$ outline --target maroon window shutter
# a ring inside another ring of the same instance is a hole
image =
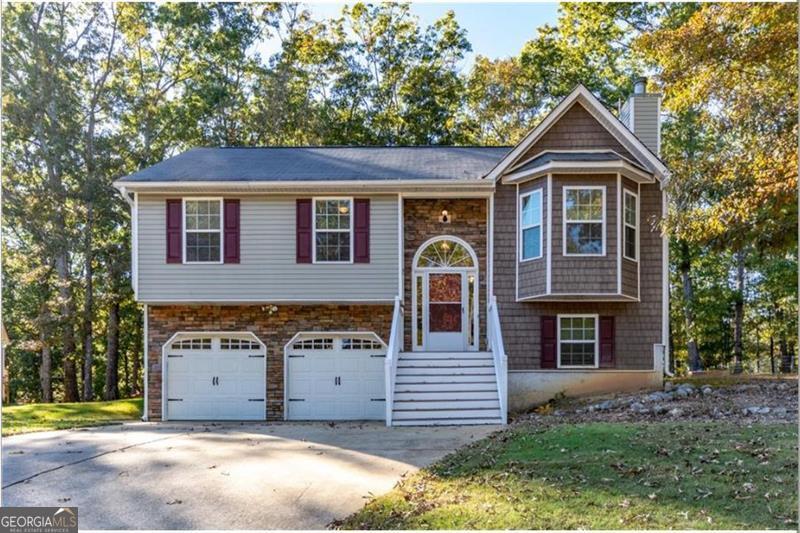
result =
[[[182,263],[182,199],[166,199],[166,263]]]
[[[599,317],[600,341],[600,355],[599,366],[603,368],[615,367],[614,354],[614,317],[612,316]]]
[[[354,199],[354,263],[370,263],[370,199]]]
[[[312,199],[296,199],[296,263],[312,263]]]
[[[557,368],[556,359],[557,347],[556,324],[557,320],[555,316],[541,316],[541,360],[540,367],[544,369],[553,368]]]
[[[240,199],[226,199],[223,201],[224,223],[224,263],[240,263]]]

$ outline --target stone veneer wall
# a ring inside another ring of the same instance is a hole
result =
[[[253,332],[267,347],[267,398],[266,407],[268,420],[282,420],[284,411],[284,347],[297,332],[347,331],[376,333],[384,342],[388,342],[393,306],[386,305],[278,305],[276,312],[270,315],[261,305],[234,306],[190,305],[171,306],[150,306],[148,321],[148,415],[151,420],[161,420],[162,350],[163,344],[175,333],[181,331],[210,331]]]
[[[445,235],[458,237],[469,243],[477,255],[479,264],[479,309],[480,349],[486,350],[486,305],[487,283],[487,222],[488,200],[484,198],[454,199],[405,199],[403,208],[404,228],[404,302],[405,309],[404,322],[404,349],[411,351],[412,313],[412,270],[414,256],[420,246],[426,241],[434,237]],[[441,212],[446,209],[454,217],[450,223],[439,223]]]

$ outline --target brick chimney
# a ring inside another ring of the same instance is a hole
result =
[[[660,111],[661,93],[646,93],[647,77],[637,77],[634,82],[634,91],[622,107],[620,113],[620,119],[651,151],[660,156],[660,137],[661,133],[660,120]]]

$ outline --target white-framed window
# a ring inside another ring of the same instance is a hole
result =
[[[638,216],[639,210],[639,199],[637,194],[624,189],[623,198],[623,226],[624,224],[623,254],[625,258],[634,261],[638,261],[638,246],[639,220]]]
[[[521,261],[537,259],[542,257],[542,189],[537,189],[520,196],[519,212],[520,214],[520,229],[519,244]]]
[[[359,338],[342,338],[342,350],[381,350],[383,347],[382,343],[375,340]]]
[[[190,338],[174,342],[172,345],[172,349],[177,350],[210,350],[212,346],[212,338]]]
[[[597,368],[599,364],[599,317],[595,315],[558,315],[558,368]]]
[[[226,338],[224,337],[220,339],[220,350],[261,350],[261,345],[255,341],[247,339],[235,338]]]
[[[563,238],[564,242],[563,255],[568,256],[605,256],[605,203],[606,190],[605,186],[564,186],[563,191]]]
[[[222,198],[183,198],[183,263],[222,263],[223,234],[222,229]]]
[[[352,217],[353,203],[352,198],[314,198],[314,218],[313,253],[314,263],[352,263],[352,246]]]
[[[332,350],[334,346],[334,338],[323,337],[325,338],[311,338],[297,341],[293,343],[292,348],[296,350]]]

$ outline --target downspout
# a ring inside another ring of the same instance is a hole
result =
[[[662,336],[664,368],[663,369],[665,375],[669,377],[675,377],[669,368],[670,357],[669,342],[669,312],[670,308],[669,301],[670,297],[669,282],[669,238],[665,231],[662,231]],[[668,213],[668,196],[664,188],[663,180],[667,179],[666,175],[662,180],[662,217],[665,219]]]
[[[148,400],[149,396],[148,387],[149,366],[148,361],[149,345],[148,340],[149,336],[148,325],[148,318],[149,312],[148,305],[144,303],[144,309],[143,332],[144,337],[143,350],[143,357],[144,361],[143,366],[144,395],[143,402],[143,415],[141,419],[145,422],[149,420],[148,411]]]

